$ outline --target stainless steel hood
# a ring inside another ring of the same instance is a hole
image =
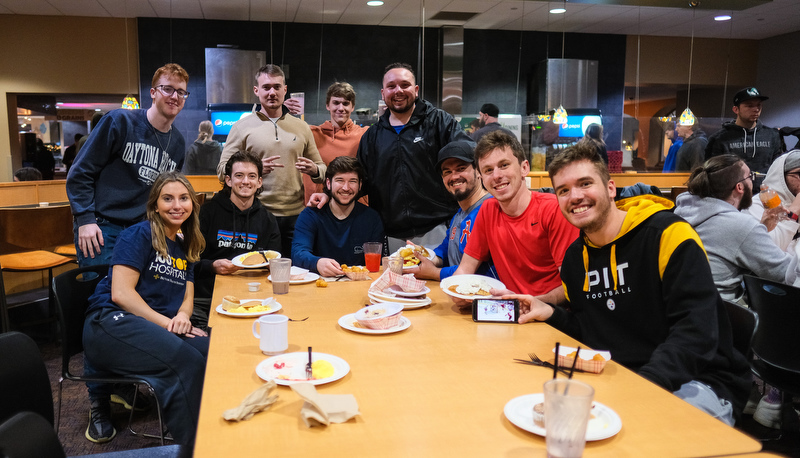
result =
[[[535,113],[543,113],[556,108],[560,105],[566,109],[573,108],[597,108],[597,87],[598,61],[573,59],[548,59],[537,64],[535,72],[536,78],[531,85],[533,107],[531,107]]]
[[[255,74],[266,63],[266,52],[225,48],[205,48],[205,57],[206,95],[208,104],[233,103],[256,103],[257,99],[253,91]]]

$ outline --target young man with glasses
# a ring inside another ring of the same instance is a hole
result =
[[[797,216],[800,212],[800,199],[796,198],[800,190],[800,149],[795,149],[784,155],[778,157],[770,167],[762,183],[778,194],[781,199],[782,205],[772,209],[765,209],[760,199],[754,199],[753,205],[746,211],[766,225],[772,240],[779,248],[794,255],[800,229]]]
[[[746,306],[742,278],[746,274],[753,274],[759,277],[782,283],[794,283],[796,276],[796,258],[778,247],[772,242],[765,226],[743,211],[753,204],[753,181],[757,175],[737,156],[728,154],[714,157],[693,171],[688,183],[688,192],[678,196],[675,213],[688,221],[698,233],[706,250],[715,284],[723,299]]]
[[[124,229],[144,219],[149,191],[159,173],[181,169],[186,148],[184,138],[172,125],[189,95],[187,90],[188,74],[179,64],[169,63],[158,69],[153,76],[150,92],[152,104],[148,109],[131,110],[121,109],[114,110],[103,116],[79,152],[68,174],[66,187],[74,219],[74,231],[78,262],[81,267],[109,263],[119,233]],[[110,420],[110,400],[130,408],[133,395],[130,384],[114,389],[109,385],[87,384],[91,406],[90,422],[85,434],[90,441],[99,443],[111,440],[116,432]],[[87,363],[85,373],[95,372]],[[137,408],[144,405],[139,397]]]

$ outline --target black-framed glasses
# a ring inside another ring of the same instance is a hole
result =
[[[751,171],[747,176],[737,181],[736,184],[737,184],[746,180],[750,179],[753,183],[757,177],[765,175],[757,172]]]
[[[174,87],[167,85],[159,85],[154,88],[161,90],[160,91],[166,96],[170,97],[177,92],[179,97],[185,99],[190,95],[190,92],[180,89],[175,89]]]

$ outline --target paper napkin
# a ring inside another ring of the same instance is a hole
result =
[[[337,395],[329,394],[325,395],[317,393],[315,386],[308,383],[299,383],[291,385],[292,390],[305,400],[300,413],[307,427],[311,427],[322,424],[327,426],[331,423],[342,423],[347,421],[355,416],[360,414],[357,402],[354,396],[350,394]]]
[[[270,396],[270,392],[277,386],[274,380],[269,380],[247,396],[240,405],[234,408],[227,410],[223,413],[223,419],[231,421],[241,421],[248,420],[253,417],[256,413],[266,410],[278,400],[278,394]]]
[[[374,292],[382,292],[388,287],[394,285],[400,286],[404,291],[411,292],[417,292],[422,290],[425,285],[425,281],[416,279],[413,274],[399,275],[387,269],[380,277],[371,284],[369,291]]]

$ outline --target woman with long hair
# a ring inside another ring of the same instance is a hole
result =
[[[166,423],[175,440],[180,443],[191,444],[195,435],[208,347],[208,334],[191,325],[194,289],[194,266],[206,244],[199,230],[199,203],[190,182],[179,172],[167,172],[158,176],[149,195],[146,220],[129,227],[121,232],[114,248],[107,277],[101,281],[90,299],[83,335],[85,355],[98,374],[133,375],[146,379],[153,387],[164,413]],[[93,402],[91,410],[108,408],[105,404]]]
[[[585,136],[578,142],[591,145],[595,149],[606,164],[608,165],[607,147],[603,139],[603,128],[601,124],[593,123],[586,127]]]
[[[198,129],[199,133],[197,138],[187,151],[182,172],[187,175],[216,175],[216,168],[222,153],[222,148],[221,144],[213,139],[214,131],[212,123],[208,120],[204,120],[199,125]]]

